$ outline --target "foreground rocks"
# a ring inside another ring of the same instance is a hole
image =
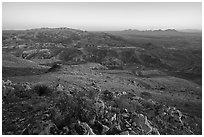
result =
[[[93,89],[90,88],[89,94],[82,90],[77,90],[69,91],[61,84],[57,84],[52,87],[44,85],[32,85],[29,83],[19,84],[15,84],[8,80],[2,82],[3,104],[2,115],[3,135],[11,134],[15,135],[19,134],[34,135],[99,135],[149,135],[172,134],[201,134],[201,130],[198,124],[194,124],[191,122],[198,123],[198,119],[183,113],[175,108],[160,104],[149,99],[147,100],[133,95],[129,96],[127,94],[116,94],[108,90],[102,91],[92,83]],[[92,96],[88,96],[91,92]],[[134,109],[131,108],[135,105]],[[97,92],[93,92],[97,90]]]

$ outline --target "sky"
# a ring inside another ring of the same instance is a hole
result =
[[[154,3],[147,2],[143,3],[139,2],[128,3],[122,2],[91,3],[85,2],[87,3],[55,2],[40,2],[36,3],[32,2],[3,2],[2,7],[2,25],[3,29],[26,29],[48,27],[54,28],[59,27],[65,27],[78,29],[92,31],[122,30],[127,29],[149,30],[162,29],[202,29],[202,3],[200,2],[191,3],[187,2],[176,2],[172,3],[164,2],[152,2]]]

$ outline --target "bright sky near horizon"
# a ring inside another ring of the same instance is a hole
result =
[[[43,2],[45,3],[40,2],[36,3],[32,2],[8,2],[10,3],[3,2],[2,7],[2,21],[3,29],[26,29],[46,27],[66,27],[92,31],[114,30],[135,29],[143,30],[156,29],[202,29],[202,3],[200,2],[191,3],[187,2],[170,2],[172,3],[166,2],[165,3],[159,2],[152,2],[154,3],[147,2],[143,3],[139,2],[129,3],[120,2],[114,3],[106,2],[108,3],[91,3],[85,2],[87,3],[54,2]]]

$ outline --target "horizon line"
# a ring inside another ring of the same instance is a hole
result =
[[[65,27],[61,26],[63,27],[37,27],[33,28],[17,29],[3,29],[2,27],[2,31],[17,30],[25,30],[40,29],[61,29],[63,28],[72,29],[86,31],[102,31],[100,32],[107,31],[121,31],[130,30],[135,31],[133,30],[138,31],[154,31],[159,30],[163,31],[168,30],[177,30],[175,31],[184,30],[191,30],[202,31],[202,27],[201,29],[189,28],[181,29],[169,28],[163,29],[165,28],[153,29],[141,29],[133,28],[121,29],[107,30],[103,29],[105,30],[88,30],[77,28]]]

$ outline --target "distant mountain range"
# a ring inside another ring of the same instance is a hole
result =
[[[177,31],[184,32],[197,33],[202,33],[202,30],[196,29],[181,29],[183,30],[179,30]]]
[[[161,30],[163,29],[153,30],[144,30],[130,29],[126,29],[128,30],[124,30],[122,31],[127,31],[142,32],[181,32],[196,33],[202,33],[202,30],[196,29],[182,29],[178,30],[174,29],[169,29]]]
[[[153,30],[144,30],[130,29],[126,29],[128,30],[114,31],[106,31],[109,32],[120,32],[127,33],[142,34],[146,34],[144,35],[149,34],[157,34],[155,35],[162,34],[166,34],[168,35],[171,34],[169,35],[174,34],[172,35],[178,34],[182,34],[183,36],[183,33],[202,33],[202,30],[194,29],[180,29],[182,30],[171,29],[161,30],[163,29]]]
[[[194,33],[202,33],[202,30],[200,29],[177,29],[179,30],[173,29],[164,29],[150,30],[146,30],[130,29],[125,29],[127,30],[123,30],[107,31],[88,31],[91,32],[117,32],[121,31],[124,32],[122,31],[127,32],[179,32]],[[62,30],[77,31],[84,31],[82,30],[74,29],[66,27],[54,28],[50,28],[46,27],[48,28],[41,28],[27,29],[23,30],[25,29],[19,30],[2,30],[5,31],[12,31],[12,32],[16,31],[20,32],[18,31],[37,31],[41,30],[39,31],[52,30]]]

